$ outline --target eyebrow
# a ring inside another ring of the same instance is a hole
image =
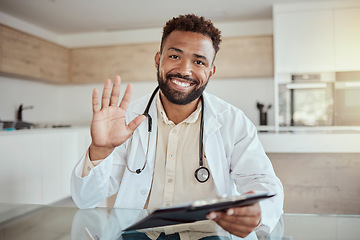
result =
[[[205,56],[198,54],[192,54],[197,58],[199,58],[204,60],[208,62],[209,62],[207,58]],[[169,47],[171,48],[168,48],[168,50],[173,50],[180,53],[183,53],[183,50],[173,47]]]

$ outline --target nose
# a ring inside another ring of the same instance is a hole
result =
[[[190,76],[192,72],[192,68],[191,63],[189,60],[182,60],[179,64],[178,68],[178,72],[183,75]]]

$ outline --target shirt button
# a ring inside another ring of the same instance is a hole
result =
[[[166,204],[164,205],[168,207],[172,205],[170,203],[166,203]]]
[[[172,129],[171,132],[175,134],[176,134],[177,130],[176,129]]]
[[[172,177],[171,179],[170,177],[168,180],[168,183],[172,183],[173,181]]]
[[[87,168],[88,171],[91,171],[91,167],[89,165]]]
[[[144,195],[146,194],[146,190],[144,188],[142,191],[141,189],[141,194]]]
[[[173,154],[170,154],[169,157],[172,158],[173,158]]]

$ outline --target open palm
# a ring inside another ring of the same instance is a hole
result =
[[[146,117],[142,115],[138,116],[127,125],[125,116],[130,100],[132,88],[132,84],[128,84],[119,106],[118,103],[120,92],[120,88],[121,80],[119,76],[116,76],[112,89],[111,88],[111,80],[107,79],[105,83],[102,96],[101,107],[99,103],[99,97],[98,90],[94,89],[92,97],[93,117],[91,124],[91,133],[92,143],[90,147],[90,152],[92,156],[97,155],[94,151],[104,150],[108,155],[114,148],[122,144],[130,137],[133,132]]]

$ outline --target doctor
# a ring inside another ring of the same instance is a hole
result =
[[[98,90],[94,89],[92,98],[93,116],[91,127],[92,142],[88,151],[75,167],[71,182],[73,201],[81,208],[92,208],[107,200],[112,199],[111,206],[122,208],[155,208],[175,205],[201,199],[207,199],[225,195],[237,195],[251,191],[270,191],[277,194],[275,197],[247,207],[232,208],[225,212],[212,212],[207,217],[213,220],[225,230],[236,236],[245,237],[256,229],[262,229],[268,232],[272,230],[282,214],[283,200],[283,191],[281,183],[274,173],[271,163],[267,157],[258,139],[256,128],[245,116],[242,111],[212,95],[207,94],[204,90],[209,80],[215,73],[216,69],[214,62],[221,40],[220,32],[209,20],[193,15],[181,15],[168,21],[164,27],[160,50],[155,56],[155,64],[159,88],[154,90],[152,94],[130,103],[132,87],[129,83],[119,106],[118,104],[121,80],[117,75],[112,85],[110,78],[105,82],[100,106]]]

